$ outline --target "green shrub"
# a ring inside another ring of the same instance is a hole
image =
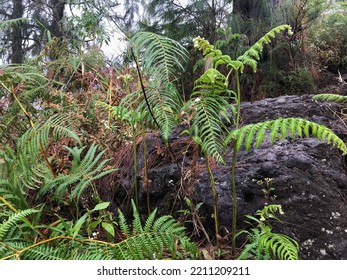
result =
[[[317,53],[318,59],[320,63],[324,66],[338,66],[342,67],[347,66],[347,33],[345,32],[347,24],[347,11],[337,10],[336,12],[329,14],[321,21],[311,30],[309,38],[310,46],[313,51]]]

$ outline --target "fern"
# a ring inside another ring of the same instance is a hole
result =
[[[73,157],[71,169],[68,174],[59,174],[56,178],[48,179],[40,189],[38,195],[41,196],[49,192],[53,192],[54,198],[60,200],[66,195],[69,194],[70,201],[74,198],[79,199],[82,192],[96,180],[117,169],[104,168],[109,160],[100,161],[105,151],[97,153],[98,146],[96,144],[92,144],[82,159],[82,154],[84,147],[80,148],[76,147],[73,148],[65,147]],[[73,189],[68,193],[70,187]]]
[[[23,24],[28,22],[28,18],[15,18],[17,19],[2,20],[0,23],[0,30],[4,30],[9,28],[13,28],[21,26]]]
[[[164,253],[167,252],[174,257],[178,249],[176,245],[176,241],[184,240],[185,248],[194,255],[198,254],[195,244],[188,242],[188,244],[184,234],[185,228],[180,225],[174,220],[172,216],[166,215],[156,219],[155,218],[157,211],[156,209],[152,212],[145,222],[144,226],[142,225],[140,216],[133,201],[132,200],[133,215],[132,232],[126,222],[124,214],[118,209],[119,219],[119,225],[126,237],[126,240],[114,245],[114,252],[117,259],[137,260],[142,259],[161,259],[164,257]]]
[[[177,71],[185,70],[183,64],[188,58],[188,53],[185,48],[175,41],[169,38],[149,32],[137,32],[132,38],[130,43],[137,52],[142,64],[144,73],[150,75],[149,84],[146,91],[150,108],[153,112],[154,117],[162,133],[164,140],[167,144],[169,136],[174,125],[176,125],[177,113],[182,105],[182,101],[173,83],[177,76]],[[137,106],[143,108],[142,111],[145,111],[144,107],[148,105],[143,99]]]
[[[144,71],[150,73],[154,79],[167,83],[171,82],[173,77],[176,77],[177,69],[184,70],[183,62],[188,59],[188,53],[186,49],[177,42],[167,37],[149,32],[137,32],[131,39],[130,44],[139,52],[143,52],[141,59],[144,69]]]
[[[239,71],[242,73],[245,66],[246,65],[250,66],[255,73],[257,69],[257,62],[260,58],[260,54],[262,53],[264,45],[265,45],[271,42],[271,39],[275,38],[277,34],[286,31],[291,35],[291,27],[288,25],[281,25],[274,28],[262,37],[249,49],[242,55],[236,59],[232,59],[230,56],[222,54],[222,52],[209,43],[206,39],[200,37],[194,38],[194,46],[202,51],[206,58],[211,57],[215,69],[221,65],[225,65],[232,70]]]
[[[28,216],[36,213],[40,211],[33,209],[25,209],[27,210],[20,211],[17,213],[15,213],[8,217],[7,221],[5,221],[1,224],[0,225],[0,241],[2,241],[5,239],[6,235],[10,229],[17,225],[18,222],[22,220],[26,217]]]
[[[58,140],[64,137],[72,137],[77,143],[81,143],[79,138],[70,125],[64,125],[66,120],[66,116],[53,116],[42,124],[36,124],[20,137],[17,141],[15,150],[7,146],[0,153],[0,158],[2,161],[0,179],[0,195],[5,195],[8,200],[15,205],[17,209],[25,209],[29,207],[29,203],[27,199],[26,192],[27,188],[38,188],[44,185],[46,181],[53,179],[53,171],[50,167],[49,159],[45,151],[52,141]]]
[[[152,87],[148,88],[149,100],[155,117],[160,127],[159,128],[162,134],[165,143],[167,143],[172,130],[176,126],[177,122],[177,116],[182,107],[182,100],[178,92],[172,83],[168,83],[164,88]],[[145,104],[140,104],[143,106]],[[145,108],[142,109],[145,110]]]
[[[228,108],[233,107],[227,102],[230,98],[227,94],[229,93],[225,84],[226,79],[225,76],[215,69],[208,69],[195,83],[194,91],[191,98],[184,107],[183,110],[189,111],[193,114],[192,127],[195,132],[194,138],[199,142],[200,142],[203,153],[210,155],[220,162],[224,163],[223,155],[224,147],[222,137],[225,130],[223,123],[223,119],[229,120],[227,113]]]
[[[0,78],[0,81],[3,87],[9,88],[10,90],[12,86],[18,89],[18,97],[21,101],[25,103],[28,108],[33,108],[33,102],[37,100],[41,97],[47,96],[50,88],[55,85],[63,85],[55,80],[50,80],[42,74],[42,69],[41,69],[35,65],[25,64],[23,65],[8,65],[2,69],[3,73]],[[14,110],[16,107],[10,109]]]
[[[269,227],[265,227],[262,229],[258,228],[254,229],[249,233],[250,237],[250,244],[247,244],[242,252],[238,258],[239,260],[248,259],[254,257],[257,259],[269,259],[292,260],[298,260],[298,251],[299,247],[297,242],[291,238],[285,235],[277,233],[273,233]]]
[[[43,148],[45,150],[52,140],[55,141],[59,140],[60,138],[69,137],[73,138],[78,144],[82,144],[79,138],[70,125],[66,124],[66,115],[61,116],[52,116],[46,121],[42,124],[35,125],[24,134],[22,136],[18,141],[17,148],[21,153],[25,155],[36,159]]]
[[[272,228],[269,222],[270,219],[274,219],[280,221],[276,216],[276,211],[283,215],[283,213],[281,205],[266,205],[262,210],[258,210],[256,214],[259,218],[249,215],[245,216],[251,221],[256,221],[258,226],[250,231],[241,231],[240,234],[245,233],[249,236],[250,243],[245,246],[238,259],[248,259],[254,257],[257,259],[269,259],[292,260],[298,260],[298,255],[299,245],[294,239],[282,234],[272,232]]]
[[[262,53],[264,46],[265,45],[271,42],[272,39],[276,37],[277,34],[286,31],[290,34],[291,34],[291,27],[288,25],[281,25],[274,28],[267,33],[262,37],[249,49],[242,55],[237,58],[238,61],[242,62],[243,65],[248,65],[252,68],[255,73],[257,69],[257,62],[260,58],[260,54]]]
[[[43,178],[46,176],[50,176],[47,166],[42,164],[38,158],[33,158],[11,149],[9,146],[5,146],[5,151],[0,151],[0,159],[4,162],[1,164],[0,185],[0,195],[2,195],[14,205],[16,209],[27,209],[29,206],[29,202],[27,199],[26,188],[34,188],[42,183]]]
[[[334,94],[318,94],[312,97],[314,98],[311,99],[318,101],[325,101],[332,102],[343,103],[347,102],[347,96],[345,96]]]
[[[0,247],[0,258],[9,259],[17,258],[31,260],[35,259],[44,260],[65,260],[69,259],[80,260],[110,260],[114,259],[125,260],[156,259],[162,259],[168,257],[178,259],[195,258],[199,257],[198,247],[185,236],[185,228],[178,224],[173,217],[167,215],[156,218],[157,210],[154,210],[143,225],[139,213],[136,208],[135,204],[132,200],[133,215],[133,219],[131,227],[127,223],[124,214],[118,209],[119,219],[119,225],[126,239],[118,243],[109,243],[97,240],[85,239],[82,236],[72,237],[68,230],[69,226],[57,228],[55,227],[48,227],[54,231],[59,232],[60,236],[51,236],[50,239],[37,241],[23,240],[21,231],[14,237],[4,241],[4,248]],[[10,226],[15,226],[21,217],[18,215],[7,222],[0,226],[0,234],[5,233]],[[33,213],[28,210],[21,214],[23,217]],[[2,240],[0,237],[0,245]]]
[[[244,143],[247,152],[255,141],[257,149],[265,139],[265,134],[269,129],[270,133],[270,140],[272,144],[277,139],[286,139],[290,137],[293,139],[297,136],[300,137],[315,137],[320,140],[339,148],[343,153],[343,155],[347,155],[347,148],[344,142],[331,130],[325,126],[300,118],[278,118],[280,119],[267,121],[259,123],[246,125],[239,129],[231,131],[225,140],[225,144],[231,141],[235,142],[234,147],[238,152]]]

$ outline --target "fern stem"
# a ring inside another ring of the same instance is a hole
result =
[[[208,170],[210,178],[211,183],[211,187],[213,198],[213,211],[215,227],[216,241],[217,246],[219,249],[219,237],[220,239],[219,230],[218,210],[218,196],[216,188],[216,185],[210,163],[208,153],[205,153],[206,162],[206,166]]]
[[[143,123],[142,124],[142,139],[143,147],[144,165],[144,185],[146,192],[146,198],[147,204],[148,216],[151,212],[150,205],[149,186],[148,176],[148,172],[147,167],[148,169],[147,162],[147,144],[145,132],[145,127]]]
[[[19,211],[8,201],[2,196],[0,196],[0,201],[6,205],[11,211],[15,213],[19,213]],[[36,229],[32,223],[26,218],[24,218],[26,217],[22,218],[25,223],[39,235],[43,238],[45,238],[44,237],[40,231]]]
[[[18,211],[11,203],[7,201],[4,197],[0,196],[0,201],[6,205],[9,209],[15,213],[18,213]]]
[[[138,209],[138,193],[137,174],[138,171],[137,166],[137,144],[136,137],[137,137],[136,133],[136,129],[134,124],[132,125],[133,133],[133,165],[134,163],[133,172],[133,186],[134,190],[135,204]]]
[[[237,152],[235,147],[234,146],[233,151],[232,166],[231,173],[232,193],[232,231],[231,229],[232,237],[232,247],[231,251],[233,256],[235,252],[236,242],[236,229],[237,209],[237,196],[236,187],[235,174],[236,166]]]
[[[232,245],[231,252],[233,256],[235,252],[236,243],[236,240],[235,235],[236,237],[237,211],[237,193],[236,188],[235,173],[236,169],[237,151],[237,150],[234,144],[233,150],[232,163],[231,173],[232,195],[232,231],[231,229],[232,237]],[[241,99],[241,93],[239,75],[239,70],[237,70],[235,76],[236,82],[237,104],[237,111],[235,123],[235,129],[239,128],[240,115]]]
[[[151,108],[146,92],[143,82],[139,63],[136,57],[132,48],[130,49],[131,53],[136,65],[137,72],[139,81],[144,98],[149,112],[155,124],[159,129],[161,132],[162,134],[162,129],[157,120]],[[165,141],[163,141],[168,143],[165,143],[166,149],[177,166],[180,178],[182,178],[181,166],[173,152],[171,146],[169,142]]]
[[[109,89],[109,105],[112,105],[112,98],[113,82],[113,69],[111,66],[110,70],[110,74]],[[108,127],[110,127],[111,113],[111,107],[109,107],[108,114]]]
[[[240,116],[241,110],[241,92],[240,85],[239,74],[239,70],[237,70],[235,76],[236,81],[237,103],[237,107],[236,124],[236,129],[240,128],[239,127]]]

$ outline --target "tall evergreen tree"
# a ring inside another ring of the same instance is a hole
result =
[[[0,0],[0,34],[1,38],[0,45],[0,55],[3,62],[22,64],[27,57],[34,56],[42,51],[47,41],[53,38],[60,38],[60,41],[65,41],[68,46],[73,49],[83,46],[96,44],[100,45],[104,42],[109,40],[108,28],[112,25],[125,32],[131,31],[135,25],[140,3],[134,0],[117,1],[109,0],[12,0]]]
[[[217,32],[219,28],[224,27],[228,18],[232,12],[232,0],[202,0],[194,1],[190,0],[185,4],[176,0],[152,0],[147,3],[146,7],[147,15],[145,20],[141,23],[143,28],[152,31],[163,34],[176,40],[184,42],[187,41],[191,42],[191,39],[199,35],[203,36],[213,44],[218,39]]]

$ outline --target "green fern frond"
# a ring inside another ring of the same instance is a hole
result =
[[[138,260],[145,259],[162,259],[164,252],[167,252],[174,256],[177,249],[176,245],[180,244],[180,240],[184,240],[185,248],[190,248],[193,252],[195,247],[191,242],[186,240],[185,232],[185,228],[178,224],[173,217],[168,215],[162,216],[157,219],[154,218],[158,210],[154,210],[147,219],[144,226],[142,226],[139,213],[133,201],[132,202],[133,215],[132,230],[130,234],[129,226],[126,223],[125,218],[122,212],[118,210],[120,221],[119,219],[119,224],[122,230],[126,235],[126,239],[119,243],[115,244],[114,248],[114,252],[116,259]]]
[[[193,120],[192,126],[196,132],[195,137],[201,141],[201,146],[203,153],[210,155],[218,161],[222,163],[224,162],[223,155],[224,148],[223,141],[222,137],[225,131],[224,124],[223,126],[222,118],[226,116],[227,109],[229,105],[225,97],[204,92],[204,94],[198,97],[187,102],[186,107],[191,109],[195,114]],[[201,91],[201,88],[198,89]]]
[[[41,196],[49,192],[53,192],[54,198],[59,200],[67,194],[70,187],[73,187],[69,195],[70,200],[76,197],[78,199],[84,190],[96,180],[116,170],[116,169],[105,168],[107,163],[109,160],[100,161],[106,150],[97,153],[98,145],[92,144],[82,159],[81,155],[85,147],[80,148],[76,147],[73,148],[65,147],[73,157],[71,171],[67,174],[59,174],[56,178],[47,179],[44,185],[40,189],[38,195]]]
[[[32,249],[26,251],[21,255],[21,259],[26,260],[67,260],[71,259],[72,251],[65,247],[60,245],[61,246],[53,246],[45,244],[43,245],[37,246],[32,248]]]
[[[198,49],[203,51],[205,58],[207,58],[211,57],[215,70],[218,66],[223,65],[225,65],[233,70],[237,70],[236,71],[240,70],[242,73],[244,67],[242,62],[240,61],[235,60],[231,59],[231,57],[227,55],[223,55],[221,51],[215,48],[215,46],[211,44],[205,39],[199,36],[193,39],[194,45],[194,47]]]
[[[172,83],[168,83],[164,85],[158,85],[154,83],[148,87],[146,91],[149,103],[156,119],[163,137],[165,143],[167,143],[172,130],[177,124],[177,116],[182,106],[182,100],[180,94]],[[111,111],[111,114],[117,119],[134,124],[146,124],[147,126],[154,127],[154,122],[149,113],[145,100],[141,98],[138,92],[134,92],[125,97],[118,106],[113,106],[100,102],[98,104]]]
[[[288,25],[281,25],[274,28],[267,33],[262,37],[249,49],[242,55],[235,60],[231,59],[231,57],[227,55],[223,55],[221,51],[215,48],[215,46],[210,44],[206,39],[200,37],[194,38],[194,47],[199,49],[203,51],[205,58],[212,57],[212,61],[215,68],[221,65],[225,65],[230,68],[237,71],[243,72],[244,66],[249,65],[255,73],[257,69],[257,62],[260,58],[260,54],[262,53],[264,45],[270,43],[272,38],[275,38],[277,34],[286,31],[290,34],[291,32],[291,27]]]
[[[192,97],[199,94],[205,94],[209,92],[212,92],[217,95],[218,94],[226,93],[227,92],[226,83],[226,77],[217,70],[215,69],[207,69],[195,82]]]
[[[318,94],[314,96],[313,95],[312,99],[318,101],[325,101],[332,102],[343,103],[347,102],[347,96],[340,95],[334,94]]]
[[[8,220],[3,222],[4,223],[0,224],[0,241],[3,241],[5,237],[8,232],[12,227],[16,226],[19,221],[23,220],[23,218],[36,213],[40,211],[33,209],[26,209],[21,211],[20,211],[17,213],[15,213],[8,217]]]
[[[259,252],[268,252],[273,259],[286,260],[298,260],[298,254],[299,246],[297,242],[293,239],[285,235],[276,233],[273,233],[270,231],[266,232],[262,232],[259,237],[258,244],[258,248]]]
[[[272,232],[270,227],[266,227],[268,228],[262,230],[259,228],[253,229],[249,234],[250,239],[250,243],[246,245],[244,249],[238,258],[240,260],[242,260],[254,258],[260,260],[268,259],[291,260],[298,260],[298,256],[299,246],[297,242],[293,239],[285,235]]]
[[[180,96],[176,89],[172,83],[177,75],[177,71],[184,70],[183,63],[188,59],[188,53],[186,49],[177,42],[169,38],[149,32],[137,32],[132,38],[130,42],[132,47],[136,50],[143,67],[144,72],[150,76],[149,86],[146,91],[149,103],[155,119],[162,133],[164,141],[167,143],[172,129],[176,124],[176,116],[182,105]],[[144,107],[148,105],[143,99],[139,105],[141,111],[148,111]]]
[[[123,212],[119,209],[118,210],[118,215],[119,219],[118,217],[119,226],[122,232],[125,236],[125,237],[129,237],[131,235],[129,227],[127,223],[126,217],[125,216]]]
[[[196,80],[191,99],[184,106],[183,110],[189,111],[193,115],[192,128],[195,134],[194,136],[201,146],[203,153],[210,155],[220,162],[224,163],[223,155],[224,147],[222,137],[225,130],[223,123],[223,118],[229,121],[227,114],[228,108],[232,109],[232,105],[228,103],[230,91],[227,88],[226,82],[226,77],[216,69],[208,69],[200,78]]]
[[[22,25],[23,24],[28,22],[28,18],[18,18],[14,19],[4,20],[0,21],[0,30],[4,30],[10,28],[14,28]]]
[[[297,260],[298,258],[299,245],[295,240],[285,235],[277,233],[273,233],[269,220],[274,219],[280,221],[276,216],[275,213],[284,214],[281,205],[270,204],[261,209],[256,212],[256,217],[248,215],[246,217],[251,221],[255,221],[258,223],[257,227],[249,231],[242,230],[239,234],[245,233],[249,236],[250,243],[248,243],[240,254],[239,259],[248,259],[252,258],[261,259],[269,259],[292,260]]]
[[[164,82],[171,82],[176,73],[177,69],[183,70],[184,68],[182,63],[186,61],[188,57],[188,53],[186,49],[176,41],[164,36],[149,32],[137,32],[131,39],[131,44],[139,53],[142,52],[141,60],[145,71],[153,75],[153,78]]]
[[[235,148],[237,152],[244,143],[247,152],[255,141],[257,149],[265,139],[265,132],[270,130],[270,139],[272,144],[277,139],[281,140],[283,139],[299,137],[314,137],[322,141],[332,145],[338,148],[342,151],[343,155],[347,155],[347,148],[344,142],[331,130],[325,126],[300,118],[280,118],[276,120],[272,120],[254,124],[250,124],[236,130],[231,131],[225,140],[225,144],[231,141],[235,141]]]
[[[56,115],[51,117],[46,121],[42,125],[38,124],[29,129],[26,133],[25,132],[19,140],[18,139],[17,149],[21,154],[26,155],[33,158],[37,158],[42,149],[45,150],[52,140],[55,141],[62,138],[66,137],[70,137],[74,139],[78,144],[82,144],[78,136],[69,124],[66,123],[66,116],[63,115],[61,116]]]
[[[110,111],[111,115],[117,120],[126,121],[130,119],[132,114],[132,113],[129,109],[125,107],[120,105],[118,106],[114,106],[107,103],[101,101],[97,101],[95,105],[98,106],[102,107]]]
[[[262,37],[249,49],[242,55],[237,58],[238,61],[242,62],[243,65],[248,65],[252,68],[255,73],[257,69],[257,62],[260,58],[260,54],[262,53],[264,46],[265,45],[271,42],[271,39],[276,37],[276,35],[284,31],[287,31],[289,35],[290,33],[291,35],[291,27],[288,25],[281,25],[274,28],[267,33]]]
[[[55,80],[48,79],[45,75],[42,74],[42,69],[41,69],[34,65],[26,64],[21,65],[8,65],[2,69],[3,73],[0,78],[0,81],[9,88],[16,85],[21,85],[20,90],[20,95],[17,97],[28,106],[33,107],[32,102],[45,95],[49,92],[49,88],[50,88],[54,85],[63,85]]]
[[[182,107],[182,100],[179,93],[172,83],[168,83],[163,87],[154,87],[154,85],[150,86],[147,91],[148,95],[148,99],[154,115],[156,119],[163,137],[165,143],[167,143],[172,130],[176,126],[177,122],[177,116]],[[145,109],[143,106],[143,112]]]

